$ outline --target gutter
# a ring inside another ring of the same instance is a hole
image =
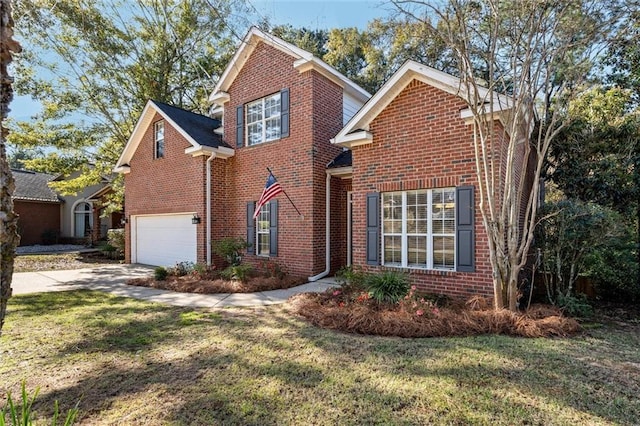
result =
[[[330,271],[330,192],[331,174],[327,169],[326,184],[326,199],[325,203],[326,207],[325,220],[325,236],[326,240],[325,269],[324,271],[312,277],[308,277],[308,282],[314,282],[328,275]]]
[[[207,266],[211,266],[211,164],[212,160],[216,157],[216,153],[213,151],[206,161],[207,166],[206,167],[206,260]]]

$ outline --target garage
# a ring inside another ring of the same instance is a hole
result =
[[[137,263],[160,266],[173,266],[179,262],[185,261],[196,262],[197,258],[197,225],[192,224],[193,213],[185,213],[181,214],[137,216],[132,216],[132,263]]]

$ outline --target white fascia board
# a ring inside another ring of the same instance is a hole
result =
[[[130,173],[131,170],[129,165],[123,165],[121,166],[114,167],[113,171],[117,173],[126,174]]]
[[[218,92],[214,92],[210,95],[209,100],[217,105],[222,106],[230,100],[230,96],[229,93],[222,91]]]
[[[331,176],[336,177],[343,179],[347,179],[352,177],[352,175],[353,171],[352,166],[347,166],[343,167],[330,169],[327,169],[327,174]]]
[[[343,146],[349,148],[356,146],[368,144],[373,142],[373,134],[368,131],[364,130],[360,130],[346,135],[339,135],[332,139],[331,138],[331,143]]]
[[[222,74],[209,98],[210,102],[218,92],[226,92],[229,88],[252,53],[259,42],[261,41],[297,59],[304,58],[309,59],[314,55],[279,38],[264,32],[253,26],[244,38],[233,57]]]
[[[203,156],[210,156],[214,153],[216,158],[226,159],[235,155],[235,150],[225,147],[218,147],[200,146],[195,147],[191,147],[184,150],[185,154],[191,155],[192,157]]]
[[[114,171],[121,173],[129,173],[115,170],[122,166],[129,164],[146,130],[151,123],[155,113],[159,110],[150,99],[145,106],[137,122],[131,135],[124,148],[122,153],[114,167]]]
[[[362,103],[371,98],[371,94],[366,91],[329,65],[317,58],[312,56],[310,59],[304,58],[299,59],[294,62],[294,68],[302,73],[313,69],[340,87],[346,92]]]
[[[253,26],[243,40],[216,85],[212,93],[209,97],[209,101],[215,102],[214,98],[221,92],[226,92],[233,82],[259,42],[261,41],[293,57],[295,61],[293,67],[302,72],[312,68],[315,69],[328,78],[333,81],[356,98],[361,99],[363,103],[372,96],[370,94],[333,68],[309,52],[270,34],[264,32]],[[303,67],[302,70],[297,67]]]

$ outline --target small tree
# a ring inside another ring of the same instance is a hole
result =
[[[6,154],[6,142],[7,130],[3,125],[9,111],[9,105],[13,97],[12,86],[12,79],[9,75],[7,68],[12,59],[12,54],[20,51],[20,45],[13,38],[13,24],[11,12],[11,4],[9,0],[0,0],[0,133],[0,334],[4,323],[7,302],[12,292],[11,285],[15,254],[15,249],[20,241],[17,232],[17,216],[13,210],[12,196],[14,189],[14,182]]]
[[[555,136],[564,125],[559,115],[589,72],[595,51],[604,44],[606,35],[614,31],[619,16],[613,1],[591,0],[585,1],[563,0],[544,2],[533,0],[446,0],[439,2],[411,0],[391,0],[403,13],[427,24],[430,36],[442,41],[456,62],[460,81],[459,94],[466,102],[473,121],[473,140],[480,213],[487,236],[493,279],[495,308],[516,309],[520,273],[527,263],[537,217],[540,178],[544,159]]]
[[[587,271],[587,261],[590,255],[607,246],[625,231],[618,226],[621,222],[619,215],[612,211],[592,203],[584,203],[578,200],[562,200],[558,202],[546,204],[541,211],[542,219],[536,233],[536,245],[542,252],[542,268],[549,302],[556,303],[560,300],[574,296],[576,279],[581,274]]]

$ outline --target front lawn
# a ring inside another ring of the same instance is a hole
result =
[[[40,385],[41,390],[35,407],[42,419],[51,413],[54,400],[59,400],[64,411],[79,401],[79,421],[84,424],[371,424],[635,424],[640,416],[640,334],[637,318],[618,325],[587,325],[585,333],[569,339],[527,339],[493,335],[462,338],[409,339],[360,336],[320,329],[294,316],[287,305],[265,308],[208,311],[169,307],[87,291],[21,295],[10,299],[8,316],[0,343],[0,399],[10,390],[17,395],[22,379],[31,390]]]
[[[16,256],[14,263],[14,272],[28,272],[90,268],[101,266],[105,264],[117,264],[121,261],[108,258],[99,252],[73,252],[71,253],[43,254],[27,254]]]

